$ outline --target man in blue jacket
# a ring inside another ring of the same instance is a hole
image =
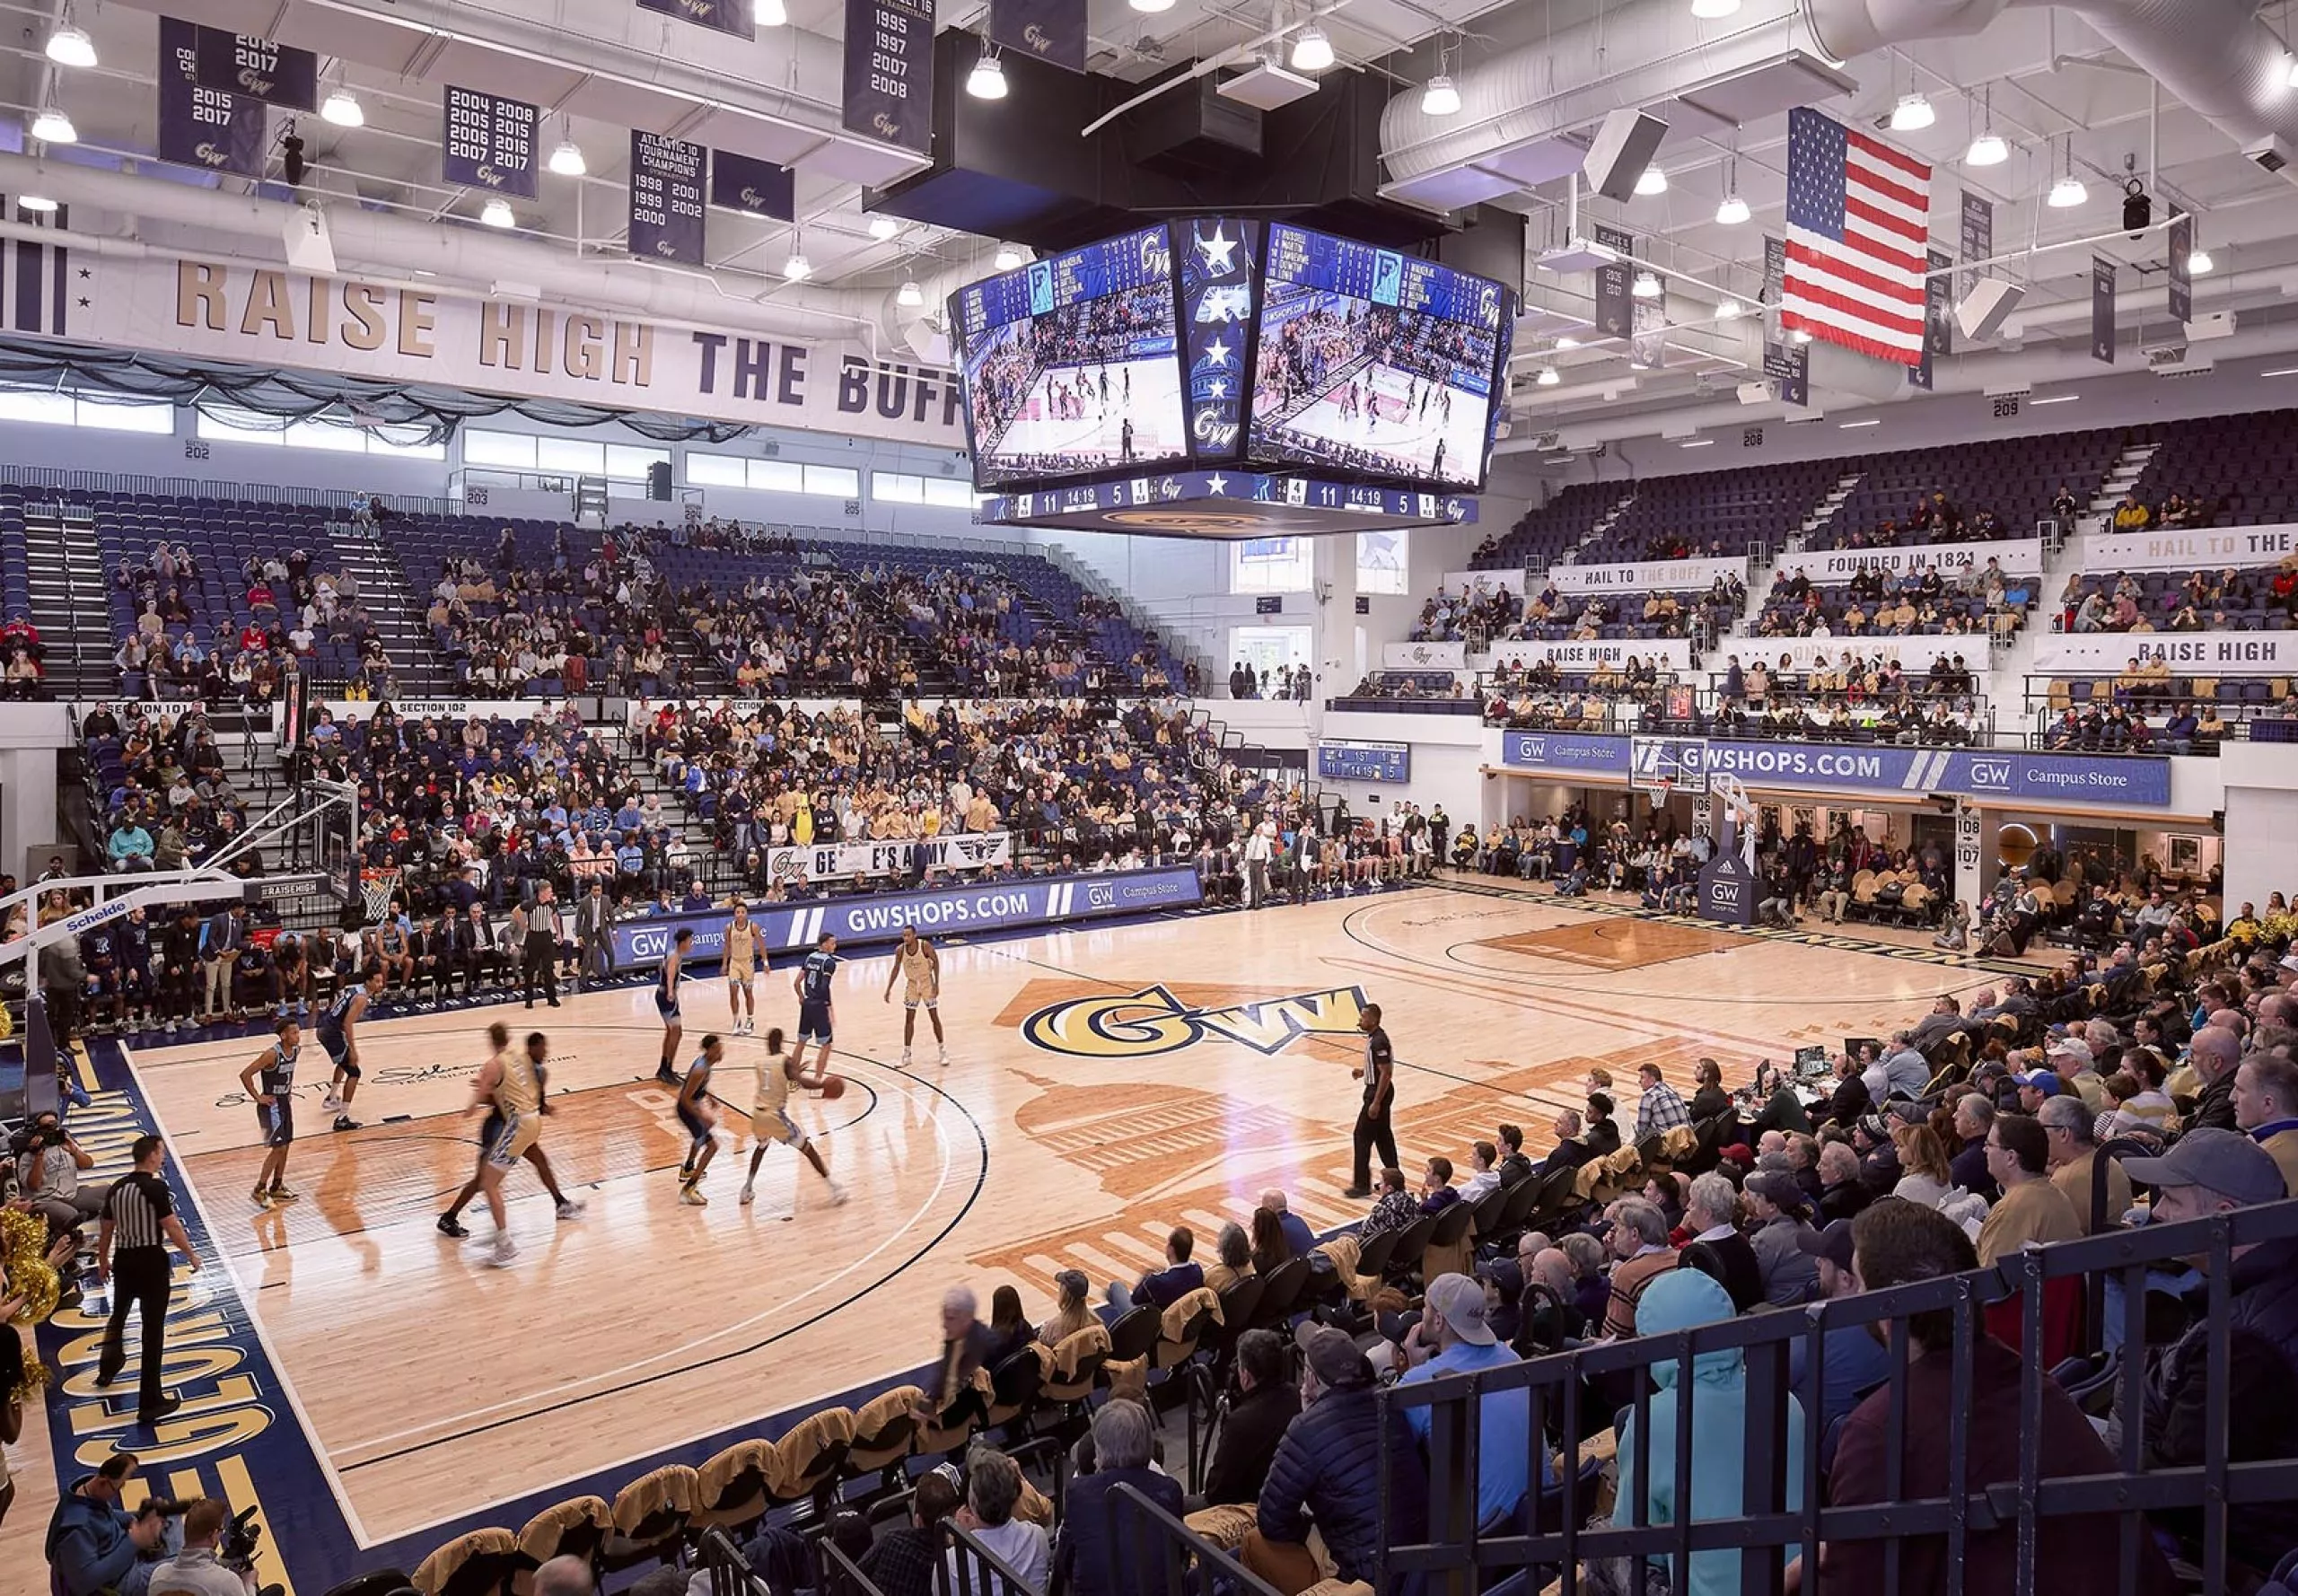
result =
[[[108,1457],[97,1472],[75,1481],[56,1507],[46,1537],[44,1552],[65,1596],[91,1596],[108,1589],[123,1596],[142,1596],[163,1553],[166,1521],[156,1513],[130,1514],[120,1506],[127,1481],[135,1476],[139,1462],[133,1454],[118,1451]]]

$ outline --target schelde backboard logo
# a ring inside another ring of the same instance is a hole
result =
[[[1046,1051],[1087,1059],[1137,1058],[1166,1054],[1191,1047],[1209,1037],[1235,1043],[1274,1056],[1304,1036],[1355,1036],[1366,997],[1361,987],[1354,986],[1217,1007],[1194,1007],[1183,1004],[1161,983],[1127,994],[1104,994],[1058,1002],[1034,1012],[1022,1022],[1022,1034],[1033,1045]]]

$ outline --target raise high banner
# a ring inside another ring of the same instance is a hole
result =
[[[1492,644],[1491,664],[1524,667],[1552,662],[1561,672],[1582,674],[1604,664],[1618,669],[1633,657],[1662,670],[1688,670],[1692,664],[1690,642],[1684,639],[1598,639],[1550,641],[1504,640]]]
[[[2238,632],[2053,634],[2037,637],[2032,667],[2039,671],[2118,675],[2134,661],[2142,667],[2160,662],[2180,678],[2244,678],[2290,674],[2298,670],[2298,632],[2243,631]]]

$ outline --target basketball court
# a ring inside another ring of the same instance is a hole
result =
[[[319,1469],[253,1483],[277,1532],[332,1513],[364,1550],[473,1521],[511,1524],[585,1478],[635,1475],[645,1460],[835,1396],[906,1380],[935,1355],[937,1299],[950,1284],[1017,1285],[1033,1320],[1051,1310],[1057,1270],[1129,1280],[1159,1258],[1167,1228],[1187,1223],[1209,1251],[1216,1228],[1276,1185],[1320,1232],[1362,1216],[1345,1198],[1362,1004],[1380,1003],[1400,1063],[1397,1133],[1410,1170],[1442,1152],[1466,1175],[1469,1143],[1513,1119],[1537,1154],[1596,1065],[1622,1080],[1621,1120],[1633,1124],[1633,1070],[1654,1059],[1680,1083],[1705,1054],[1741,1083],[1759,1057],[1888,1030],[1992,977],[1913,945],[1741,932],[1552,900],[1545,889],[1477,879],[1370,899],[943,947],[952,1065],[937,1067],[922,1015],[917,1064],[900,1068],[900,1004],[884,1004],[885,957],[847,960],[838,986],[838,1069],[854,1087],[837,1103],[804,1095],[794,1111],[854,1195],[841,1209],[790,1150],[769,1150],[754,1206],[735,1201],[750,1145],[745,1115],[727,1112],[704,1209],[678,1204],[672,1093],[651,1080],[661,1034],[645,987],[568,996],[557,1011],[502,1004],[364,1023],[359,1132],[327,1131],[325,1054],[308,1038],[299,1071],[294,1206],[260,1213],[247,1195],[262,1150],[238,1076],[256,1040],[133,1047],[127,1062],[224,1265],[188,1286],[258,1338]],[[484,1206],[469,1212],[469,1241],[442,1237],[434,1220],[472,1168],[479,1121],[466,1112],[487,1022],[550,1037],[552,1106],[542,1144],[586,1216],[562,1223],[529,1168],[507,1178],[517,1265],[489,1268]],[[681,1065],[726,1017],[723,982],[690,979]],[[761,1039],[732,1037],[716,1083],[733,1110],[747,1108]],[[761,1029],[794,1019],[788,970],[761,979]],[[0,1540],[30,1555],[45,1513],[18,1513]],[[66,1355],[68,1391],[90,1380]]]

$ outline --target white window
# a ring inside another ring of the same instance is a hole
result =
[[[353,453],[365,453],[367,442],[365,432],[355,425],[328,421],[301,421],[292,423],[284,430],[284,441],[288,447]]]
[[[462,442],[462,459],[466,466],[532,470],[537,468],[537,439],[530,434],[466,429]]]
[[[76,424],[75,398],[71,394],[48,389],[13,388],[0,390],[0,421],[71,426]]]
[[[610,480],[646,481],[651,468],[657,464],[668,464],[671,458],[670,450],[608,443],[605,448],[605,473]]]
[[[883,503],[920,504],[924,502],[925,479],[914,475],[886,472],[872,472],[871,493],[873,499]]]
[[[1361,532],[1356,535],[1356,587],[1360,594],[1403,595],[1408,593],[1408,531],[1401,530]]]
[[[603,443],[543,436],[536,439],[536,467],[538,470],[600,476],[605,474],[605,447]]]
[[[856,469],[807,464],[803,468],[803,492],[811,495],[847,499],[858,498],[861,493],[859,472]]]
[[[1305,538],[1284,537],[1242,540],[1232,545],[1232,593],[1276,593],[1310,591],[1312,578],[1312,560],[1310,545]]]
[[[1311,628],[1305,626],[1240,627],[1231,628],[1231,654],[1232,661],[1242,661],[1259,675],[1265,672],[1272,675],[1280,669],[1308,663],[1312,647]]]
[[[693,486],[741,487],[746,486],[745,460],[740,457],[689,450],[684,456],[686,482]]]
[[[923,478],[925,503],[931,505],[971,510],[976,504],[976,495],[969,481],[957,478]]]
[[[197,435],[204,440],[249,444],[280,445],[284,441],[285,424],[282,419],[243,409],[219,407],[197,411]]]
[[[172,434],[175,428],[175,405],[170,400],[116,400],[83,395],[76,401],[76,423],[80,427],[162,435]]]

